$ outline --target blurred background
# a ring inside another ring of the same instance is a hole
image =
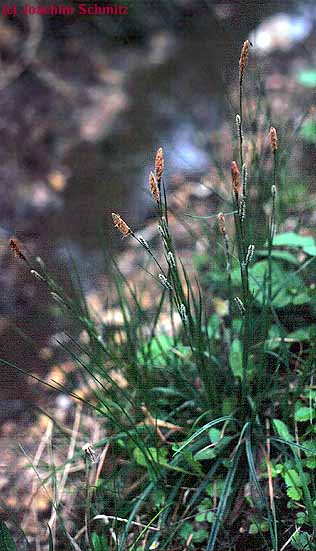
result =
[[[270,76],[270,90],[288,86],[288,93],[299,99],[303,90],[313,91],[316,83],[312,52],[315,47],[315,2],[238,0],[123,0],[130,10],[127,16],[32,16],[0,17],[0,240],[0,356],[30,372],[43,373],[49,363],[56,361],[55,338],[64,322],[57,317],[46,290],[31,278],[25,266],[12,257],[8,248],[8,237],[15,235],[30,254],[42,257],[61,283],[67,283],[67,270],[72,263],[78,267],[86,293],[101,285],[107,269],[100,240],[111,253],[118,253],[125,243],[112,231],[110,213],[117,210],[134,227],[141,227],[150,214],[151,204],[146,185],[157,147],[163,146],[166,153],[168,175],[200,176],[214,165],[212,135],[219,132],[228,119],[233,127],[235,113],[229,91],[237,83],[239,51],[243,42],[249,36],[254,46],[253,54],[258,71]],[[35,398],[34,392],[16,372],[9,369],[1,373],[0,398],[2,402],[0,418],[13,417]],[[306,147],[309,155],[314,155],[315,124],[312,120]]]

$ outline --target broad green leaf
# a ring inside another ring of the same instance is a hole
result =
[[[187,463],[190,468],[191,472],[195,473],[196,475],[204,477],[203,476],[203,471],[199,461],[196,460],[195,455],[193,458],[193,454],[189,451],[185,450],[181,453],[183,454],[183,458]]]
[[[305,512],[299,511],[296,515],[296,523],[301,526],[302,525],[306,523],[307,520],[308,522],[308,518]]]
[[[303,441],[302,443],[302,447],[310,449],[310,452],[304,450],[304,452],[306,456],[306,464],[307,468],[311,469],[315,469],[316,467],[316,442],[315,440],[311,441]]]
[[[300,263],[296,256],[288,251],[283,250],[273,249],[271,253],[271,257],[275,259],[284,261],[295,265],[299,265]],[[257,256],[261,256],[266,257],[268,256],[268,251],[266,250],[257,250],[256,253]]]
[[[269,330],[268,337],[268,338],[265,342],[265,349],[268,350],[272,350],[276,349],[280,346],[281,342],[281,338],[280,329],[276,324],[272,324]]]
[[[311,245],[309,246],[305,246],[303,247],[303,251],[307,254],[311,256],[316,256],[316,247],[315,245]]]
[[[238,339],[234,339],[231,345],[229,357],[230,366],[235,377],[239,377],[242,379],[243,370],[242,369],[242,345],[240,340]]]
[[[155,461],[161,465],[166,465],[168,462],[167,458],[168,452],[169,451],[165,448],[159,448],[159,449],[152,447],[148,447],[148,451],[150,455]],[[143,453],[139,448],[135,448],[133,452],[134,458],[135,460],[138,464],[143,466],[147,466],[148,462],[147,458],[145,457]]]
[[[258,524],[254,523],[251,523],[249,529],[249,534],[254,535],[258,534],[259,532],[259,528]]]
[[[304,86],[304,87],[311,88],[316,87],[316,72],[313,68],[308,70],[302,70],[298,72],[297,79],[298,83]]]
[[[299,135],[306,141],[310,143],[315,143],[316,139],[316,122],[312,119],[310,118],[304,122],[300,130]]]
[[[299,291],[296,296],[294,296],[292,301],[293,305],[300,305],[304,304],[309,303],[310,299],[310,297],[303,289],[300,293]],[[296,293],[296,290],[295,291]]]
[[[306,464],[307,468],[314,470],[316,467],[316,455],[313,457],[308,457],[306,461]]]
[[[303,287],[303,282],[299,275],[295,274],[290,278],[288,272],[284,271],[279,264],[272,260],[272,296],[274,296],[273,303],[276,308],[281,308],[294,303],[295,300],[302,304],[309,301],[309,296],[299,290]],[[266,299],[267,291],[268,260],[264,260],[257,263],[249,269],[250,283],[250,288],[254,294],[257,301],[262,305]]]
[[[161,489],[156,489],[152,494],[152,499],[154,504],[156,508],[158,508],[162,507],[165,503],[166,497],[165,492]]]
[[[197,515],[196,514],[195,520],[198,522],[213,522],[214,518],[214,512],[210,511],[204,513],[202,512]]]
[[[222,404],[222,411],[223,415],[231,415],[236,408],[236,397],[233,397],[233,396],[229,398],[224,398]]]
[[[18,551],[13,539],[4,521],[0,520],[0,551]]]
[[[273,242],[273,246],[280,246],[296,248],[305,248],[314,246],[315,242],[312,236],[306,236],[300,235],[294,232],[287,232],[278,234],[274,237]]]
[[[221,435],[221,431],[218,429],[214,427],[210,429],[208,433],[211,441],[213,444],[217,442],[220,439]]]
[[[204,498],[200,503],[198,507],[199,514],[195,517],[195,520],[199,522],[212,522],[214,519],[214,512],[212,511],[214,504],[213,500],[209,498]]]
[[[223,490],[225,485],[225,480],[221,479],[219,479],[215,481],[207,486],[206,492],[208,496],[213,497],[215,496],[213,495],[220,496],[221,496]]]
[[[233,320],[232,327],[233,331],[235,334],[239,334],[241,330],[242,324],[242,320],[238,318],[236,318]]]
[[[291,543],[294,548],[299,551],[308,551],[311,549],[310,544],[311,544],[311,540],[309,534],[306,532],[299,531],[299,532],[294,533],[293,537],[292,535]]]
[[[152,362],[160,367],[166,366],[169,362],[169,358],[174,357],[174,350],[173,352],[174,341],[172,337],[165,335],[162,335],[155,337],[138,352],[138,360],[141,365],[143,365],[145,360]],[[189,356],[191,352],[188,347],[178,344],[177,347],[177,352],[179,352],[185,356]]]
[[[260,533],[267,532],[269,529],[268,523],[265,521],[261,521],[263,522],[254,522],[250,524],[249,530],[249,534],[254,535]]]
[[[213,447],[207,447],[200,450],[194,455],[194,459],[197,461],[200,461],[214,459],[216,456],[216,449]]]
[[[297,472],[293,469],[289,469],[284,475],[284,480],[287,486],[290,487],[294,486],[295,487],[300,487],[302,486],[302,482]]]
[[[192,541],[196,543],[200,543],[206,540],[206,539],[208,535],[208,531],[205,529],[201,529],[194,531]]]
[[[182,539],[186,541],[188,540],[188,538],[192,536],[192,541],[198,543],[200,543],[206,539],[208,535],[208,531],[204,529],[202,530],[198,530],[194,529],[194,526],[189,522],[185,522],[181,528],[179,534]]]
[[[284,422],[278,419],[274,419],[272,420],[274,428],[276,431],[279,437],[285,440],[290,442],[294,440],[292,435],[291,435],[287,426]]]
[[[290,338],[298,342],[302,342],[302,341],[311,339],[311,333],[314,329],[315,327],[314,325],[310,325],[303,328],[300,328],[295,331],[292,332],[287,335],[287,338]]]
[[[315,419],[315,409],[311,407],[307,407],[303,406],[296,410],[295,415],[295,420],[298,422],[306,422],[311,421],[314,417]]]
[[[312,543],[311,539],[312,535],[311,537],[307,532],[294,532],[296,533],[292,536],[291,543],[296,550],[301,551],[308,551],[312,550],[311,543]]]
[[[314,440],[310,440],[308,441],[303,441],[302,444],[303,447],[311,451],[309,452],[305,450],[304,449],[304,453],[305,453],[307,457],[315,455],[316,457],[316,441]]]
[[[301,500],[302,496],[302,490],[299,488],[292,486],[290,487],[288,487],[286,492],[288,496],[289,497],[294,500],[297,501]]]

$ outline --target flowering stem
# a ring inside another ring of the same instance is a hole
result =
[[[276,148],[273,152],[273,184],[271,189],[272,199],[272,206],[271,217],[269,226],[268,247],[268,296],[269,306],[271,305],[272,299],[272,254],[273,240],[275,229],[275,220],[276,198],[276,183],[277,161],[277,151]]]

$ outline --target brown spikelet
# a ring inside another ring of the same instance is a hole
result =
[[[155,173],[158,184],[159,183],[162,177],[164,169],[164,160],[163,149],[160,147],[157,151],[155,159]]]
[[[9,243],[9,245],[11,249],[15,256],[25,261],[26,261],[26,257],[24,255],[21,250],[21,248],[17,240],[13,238],[10,238]]]
[[[269,133],[271,146],[273,152],[275,152],[278,148],[278,142],[277,133],[275,127],[272,127],[271,125]]]
[[[219,225],[221,231],[224,236],[226,235],[225,218],[224,214],[221,211],[217,216],[218,221]]]
[[[241,51],[240,59],[239,62],[240,76],[240,80],[242,80],[244,73],[245,70],[248,63],[249,52],[250,44],[249,40],[245,40],[243,44]]]
[[[232,185],[234,193],[238,196],[239,196],[241,189],[241,181],[240,172],[237,164],[234,160],[231,165]]]
[[[155,201],[158,203],[160,199],[160,196],[158,184],[157,180],[153,172],[152,171],[150,172],[149,181],[150,187],[152,195]]]
[[[114,225],[120,232],[123,236],[127,236],[131,234],[132,232],[131,228],[127,225],[125,221],[121,218],[119,214],[113,213],[112,214],[112,218]]]

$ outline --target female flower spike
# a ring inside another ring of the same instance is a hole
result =
[[[155,173],[158,184],[160,182],[163,174],[164,168],[164,160],[163,149],[160,147],[157,151],[155,159]]]

